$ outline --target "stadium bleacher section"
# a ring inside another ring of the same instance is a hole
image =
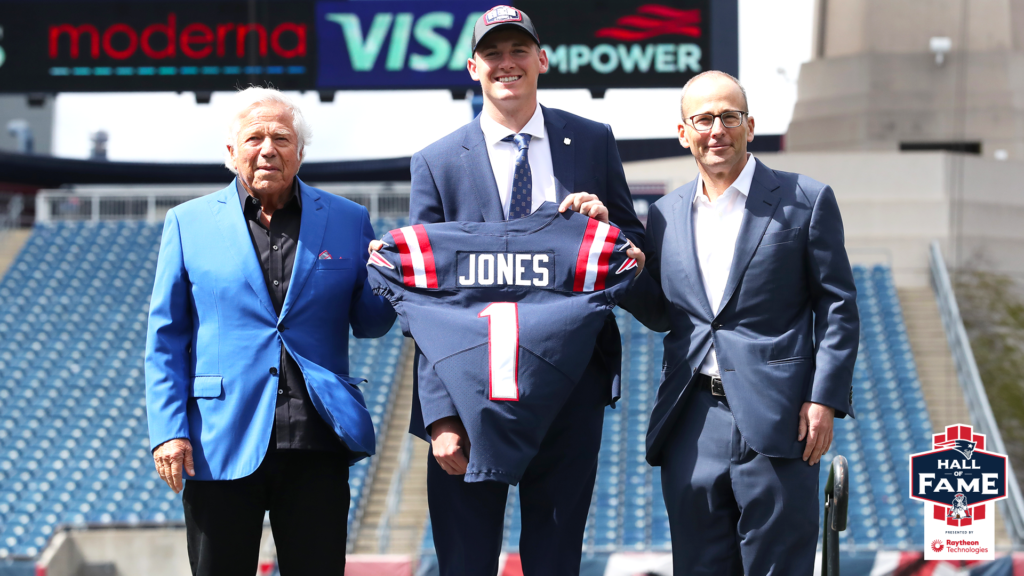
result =
[[[0,558],[38,555],[59,525],[182,521],[181,500],[156,476],[148,442],[143,363],[148,309],[162,226],[131,221],[63,222],[38,225],[0,284]],[[350,340],[350,373],[371,380],[362,388],[380,439],[404,339],[398,326],[379,340]],[[360,499],[366,487],[371,460],[364,459],[351,470],[350,526],[358,515]],[[392,218],[375,221],[375,230],[396,228],[401,222]]]
[[[182,520],[180,501],[155,475],[148,446],[143,361],[148,305],[162,226],[130,221],[63,222],[38,225],[0,284],[0,557],[37,555],[60,524],[160,522]],[[821,483],[833,454],[845,454],[851,465],[852,493],[849,529],[841,534],[843,549],[910,549],[923,540],[919,508],[907,498],[906,456],[928,448],[931,430],[891,273],[886,266],[854,267],[863,329],[853,389],[859,418],[836,421],[835,444],[823,460]],[[661,496],[660,474],[644,462],[646,427],[659,379],[663,336],[646,329],[625,312],[616,311],[624,346],[624,396],[616,409],[607,409],[595,492],[585,535],[585,548],[592,552],[671,549],[668,524]],[[364,390],[378,433],[384,422],[404,339],[397,326],[382,340],[351,340],[352,374],[372,379]],[[350,483],[353,499],[349,522],[355,521],[372,471],[370,459],[353,467]],[[504,547],[510,551],[518,550],[520,519],[516,488],[509,492]],[[404,223],[391,217],[375,222],[375,230],[390,230]],[[422,548],[433,549],[429,528]]]
[[[862,329],[854,382],[856,419],[836,420],[834,445],[822,460],[820,483],[823,490],[831,460],[837,453],[846,456],[850,465],[852,490],[848,530],[840,533],[842,550],[906,550],[919,548],[924,536],[919,503],[910,501],[906,464],[909,454],[929,450],[932,430],[889,267],[854,267]],[[584,541],[585,551],[595,553],[629,550],[668,551],[671,545],[667,514],[663,505],[660,472],[648,466],[644,458],[646,429],[660,377],[664,335],[650,331],[621,309],[615,311],[623,341],[623,396],[617,407],[606,411],[598,474]],[[515,486],[508,496],[504,542],[505,551],[518,551],[521,521]],[[429,554],[434,547],[428,523],[423,545],[424,553]]]

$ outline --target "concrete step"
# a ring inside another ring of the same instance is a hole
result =
[[[389,423],[382,446],[377,455],[377,469],[368,493],[359,530],[356,536],[355,553],[374,554],[385,552],[380,550],[377,531],[382,517],[386,512],[388,495],[394,475],[397,473],[402,444],[407,432],[407,425],[411,411],[413,344],[411,340],[406,340],[401,376],[396,384],[395,397],[389,418]]]
[[[0,278],[2,278],[21,250],[31,234],[31,229],[16,229],[4,231],[0,231]]]

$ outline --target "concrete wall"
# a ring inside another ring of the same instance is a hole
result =
[[[184,527],[147,527],[133,528],[115,527],[63,531],[55,535],[41,556],[38,564],[42,569],[41,576],[80,576],[88,571],[89,566],[113,565],[116,576],[191,576],[191,571],[188,558],[185,531]],[[261,559],[273,558],[275,554],[270,530],[268,526],[264,530],[261,545]]]
[[[1024,162],[1005,162],[945,153],[852,152],[791,153],[756,154],[762,162],[774,169],[802,173],[830,185],[835,190],[844,222],[848,251],[855,264],[888,263],[893,267],[896,284],[902,287],[925,286],[928,282],[928,245],[934,238],[941,241],[950,264],[977,265],[1024,278]],[[669,191],[697,177],[697,168],[692,156],[625,164],[625,171],[629,182],[665,182]],[[961,240],[959,253],[955,249],[958,232]]]
[[[816,8],[815,60],[803,64],[798,83],[798,97],[786,142],[789,151],[852,150],[898,150],[901,142],[981,142],[984,156],[1005,154],[1012,159],[1024,160],[1024,0],[817,0]],[[941,66],[928,46],[931,37],[949,37],[953,47]]]

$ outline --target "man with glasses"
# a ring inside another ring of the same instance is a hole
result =
[[[651,329],[669,332],[664,342],[663,377],[647,434],[647,460],[661,469],[663,492],[671,527],[675,575],[810,575],[813,568],[817,535],[819,461],[831,445],[833,417],[853,416],[851,384],[859,337],[859,321],[852,273],[844,245],[843,227],[835,196],[829,187],[804,176],[772,170],[746,152],[755,131],[745,92],[733,76],[710,70],[693,78],[683,89],[679,142],[693,153],[699,169],[699,177],[655,202],[648,215],[646,265],[623,305]]]

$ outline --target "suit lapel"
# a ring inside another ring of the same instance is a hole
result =
[[[745,212],[737,240],[729,276],[721,302],[721,309],[725,308],[736,289],[780,202],[778,195],[773,192],[781,186],[771,170],[755,159],[756,164],[750,190],[745,205]]]
[[[231,261],[235,262],[265,308],[272,316],[276,314],[266,286],[266,282],[243,215],[234,179],[229,186],[217,193],[211,205],[214,216],[225,239],[225,244],[231,257]]]
[[[556,198],[559,203],[568,195],[574,191],[574,177],[575,173],[574,158],[575,147],[571,145],[573,134],[566,121],[557,111],[541,106],[550,149],[556,190]],[[570,142],[567,146],[566,139]]]
[[[319,192],[298,180],[301,199],[301,220],[299,236],[290,282],[281,313],[281,318],[285,317],[300,294],[318,258],[322,244],[328,218],[328,212]]]
[[[709,320],[714,317],[703,283],[702,273],[697,256],[692,214],[694,201],[700,179],[698,178],[693,181],[679,194],[677,202],[674,207],[675,219],[680,224],[677,228],[679,244],[681,248],[679,252],[682,262],[682,268],[691,286],[692,293],[707,313]]]
[[[467,133],[462,145],[464,149],[461,158],[468,177],[469,186],[472,193],[479,195],[482,216],[484,222],[499,222],[505,220],[504,212],[491,166],[486,144],[478,116],[467,128]]]

